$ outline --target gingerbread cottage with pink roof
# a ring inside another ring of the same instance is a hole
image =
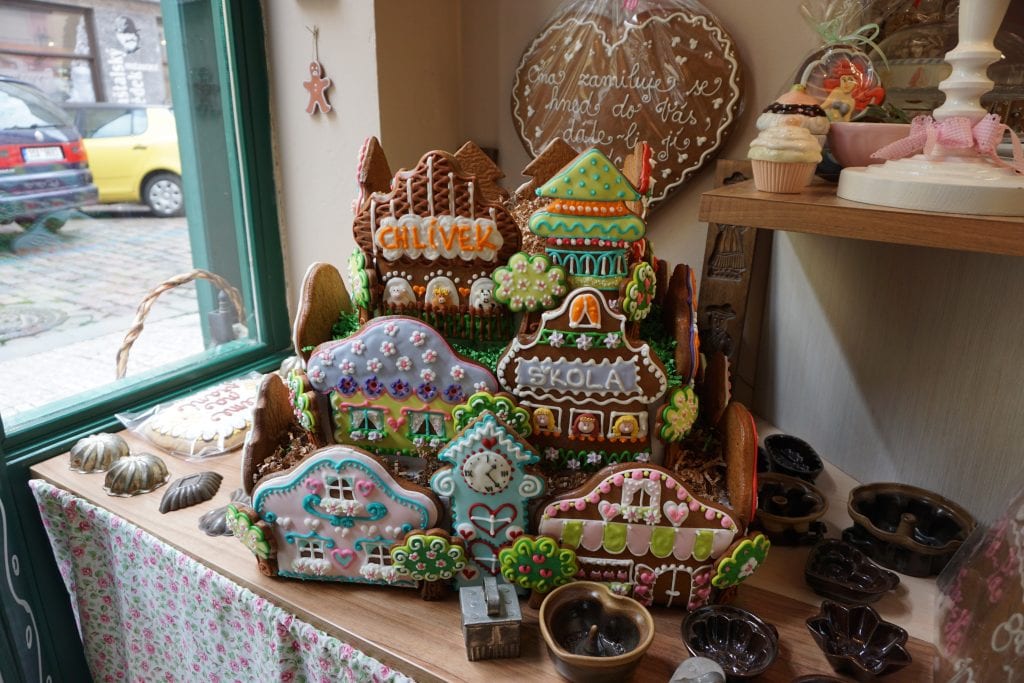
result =
[[[537,527],[538,534],[555,538],[561,545],[575,548],[580,569],[577,578],[607,583],[618,593],[630,596],[644,603],[694,609],[710,602],[719,559],[727,556],[744,532],[742,520],[737,520],[724,506],[708,502],[692,494],[674,472],[658,466],[628,463],[603,469],[581,487],[553,499],[543,509]],[[758,563],[741,570],[751,573]]]

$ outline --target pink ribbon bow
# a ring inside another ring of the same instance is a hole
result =
[[[947,149],[974,149],[1000,166],[1024,173],[1024,155],[1018,136],[994,114],[988,114],[974,125],[965,117],[955,117],[938,122],[929,116],[918,116],[913,119],[908,136],[887,145],[872,153],[871,157],[879,159],[899,159],[922,152],[928,156],[935,156],[937,145]],[[999,158],[996,150],[1003,138],[1004,130],[1010,133],[1013,149],[1013,161],[1008,163]]]

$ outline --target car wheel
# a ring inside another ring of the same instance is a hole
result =
[[[163,217],[179,216],[183,214],[184,200],[180,177],[175,174],[163,172],[155,174],[146,181],[143,190],[143,199],[156,216]]]

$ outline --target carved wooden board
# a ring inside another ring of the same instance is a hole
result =
[[[700,330],[701,348],[709,359],[717,350],[723,352],[730,361],[734,398],[748,405],[752,400],[766,280],[771,250],[772,232],[743,226],[709,223],[699,296],[698,326]],[[716,166],[716,187],[748,179],[752,176],[749,161],[720,160]]]

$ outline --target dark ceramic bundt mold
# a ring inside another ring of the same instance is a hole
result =
[[[752,613],[737,607],[726,605],[711,605],[700,608],[687,614],[682,623],[682,638],[687,649],[692,656],[705,657],[719,663],[730,680],[751,678],[762,674],[772,665],[779,653],[777,629]]]
[[[855,488],[850,494],[848,511],[855,524],[843,532],[843,539],[883,566],[911,576],[925,577],[938,574],[951,558],[975,526],[974,518],[959,505],[935,493],[916,487],[895,483],[874,483]]]
[[[819,615],[806,619],[807,626],[816,642],[835,671],[849,675],[860,681],[869,681],[879,676],[892,673],[910,664],[913,660],[905,647],[908,636],[907,632],[899,626],[882,620],[874,609],[866,605],[846,606],[830,601],[823,601]]]
[[[764,446],[769,458],[771,471],[799,478],[812,483],[822,472],[824,468],[823,462],[815,450],[807,443],[801,439],[787,434],[771,434],[764,439]]]
[[[809,555],[805,568],[805,581],[819,595],[842,602],[859,604],[872,603],[899,585],[899,577],[894,573],[876,565],[863,553],[849,544],[835,539],[827,539],[815,546]]]
[[[773,472],[758,475],[758,508],[756,516],[757,526],[764,530],[772,542],[781,545],[805,545],[814,544],[822,538],[825,532],[825,525],[819,521],[828,509],[827,499],[815,486],[801,479]]]

